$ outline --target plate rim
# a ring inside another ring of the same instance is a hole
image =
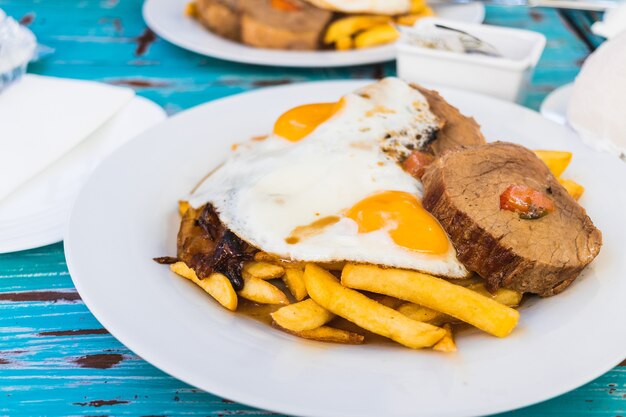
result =
[[[67,225],[64,248],[68,269],[73,282],[84,302],[92,313],[112,335],[132,351],[154,366],[168,374],[190,385],[197,387],[214,395],[230,399],[234,401],[254,407],[286,414],[310,417],[322,416],[332,416],[333,414],[304,411],[298,407],[283,403],[277,406],[275,402],[259,397],[253,398],[248,394],[242,394],[219,385],[219,382],[196,382],[197,378],[181,374],[172,361],[164,365],[161,360],[153,356],[154,349],[145,349],[124,335],[120,336],[123,331],[110,325],[109,320],[99,308],[94,309],[91,305],[91,295],[83,296],[84,291],[83,282],[76,278],[73,251],[71,246],[72,238],[71,230],[74,216],[74,208],[72,208],[72,215]],[[475,416],[506,412],[534,405],[554,398],[583,385],[604,374],[623,360],[623,358],[618,359],[603,357],[601,366],[597,365],[583,375],[578,375],[567,383],[561,384],[559,389],[553,389],[531,400],[518,399],[505,407],[495,409],[483,406],[470,410],[465,416]],[[111,158],[133,142],[159,128],[161,124],[188,115],[192,112],[199,112],[218,103],[241,99],[242,96],[258,93],[266,93],[270,90],[285,90],[306,85],[312,86],[334,84],[338,86],[346,86],[346,91],[376,80],[329,80],[298,83],[250,91],[229,96],[202,104],[181,112],[149,129],[126,143],[107,158]],[[442,87],[430,84],[428,88],[439,88],[450,91],[460,92],[466,95],[510,107],[534,116],[541,116],[538,112],[514,103],[476,93],[454,88]],[[343,415],[347,416],[360,416],[360,413]],[[559,125],[548,119],[543,118],[549,123]],[[590,148],[590,152],[599,153]],[[88,180],[84,188],[90,184]],[[201,388],[200,384],[208,388]],[[440,415],[451,415],[444,413]]]

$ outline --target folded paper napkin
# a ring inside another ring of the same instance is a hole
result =
[[[626,1],[622,1],[619,6],[606,12],[605,13],[602,21],[594,23],[591,28],[592,32],[607,39],[611,39],[615,37],[626,30]]]
[[[626,106],[626,31],[605,42],[586,59],[576,79],[567,111],[568,122],[579,134],[584,141],[594,148],[615,154],[626,161],[626,118],[624,114]]]
[[[135,95],[131,89],[110,86],[96,82],[30,75],[26,75],[19,81],[14,83],[0,94],[0,201],[10,194],[31,178],[64,155],[94,132],[127,104]]]

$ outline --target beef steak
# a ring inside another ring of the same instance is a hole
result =
[[[482,276],[491,290],[503,287],[544,296],[556,295],[571,284],[585,266],[593,260],[600,250],[602,242],[601,232],[595,227],[583,208],[571,197],[545,165],[532,151],[515,144],[497,142],[479,146],[455,149],[447,152],[428,167],[422,179],[425,189],[423,204],[440,222],[450,237],[457,251],[459,260],[469,269]],[[518,213],[500,209],[500,195],[511,185],[524,185],[544,192],[554,202],[554,211],[543,217],[531,220],[520,218]]]
[[[434,141],[430,142],[430,150],[434,155],[438,156],[450,150],[463,146],[480,145],[486,142],[478,124],[474,118],[463,115],[459,110],[450,104],[436,91],[427,89],[421,86],[413,85],[414,88],[418,89],[427,99],[430,109],[437,117],[445,122],[444,126],[439,130]]]

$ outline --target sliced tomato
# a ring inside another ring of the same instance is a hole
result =
[[[434,160],[433,156],[424,152],[418,151],[414,151],[402,164],[402,166],[405,171],[409,173],[416,178],[421,179],[424,174],[426,167],[431,164]]]
[[[293,12],[301,10],[301,7],[293,2],[289,0],[271,0],[271,7],[272,7],[278,10],[289,12]]]
[[[543,217],[554,210],[554,203],[545,193],[528,186],[522,185],[511,185],[500,195],[500,208],[506,210],[518,213],[521,219],[537,219]]]

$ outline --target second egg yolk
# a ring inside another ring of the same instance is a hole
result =
[[[274,133],[292,142],[299,141],[310,133],[327,120],[340,109],[342,105],[342,100],[337,103],[319,103],[302,105],[291,109],[281,115],[276,122],[274,126]]]
[[[429,254],[445,254],[449,249],[449,242],[446,234],[437,220],[428,212],[422,206],[415,196],[405,192],[395,191],[385,191],[363,199],[347,211],[346,215],[357,223],[360,233],[367,233],[383,229],[388,231],[390,236],[395,243],[411,250]]]

